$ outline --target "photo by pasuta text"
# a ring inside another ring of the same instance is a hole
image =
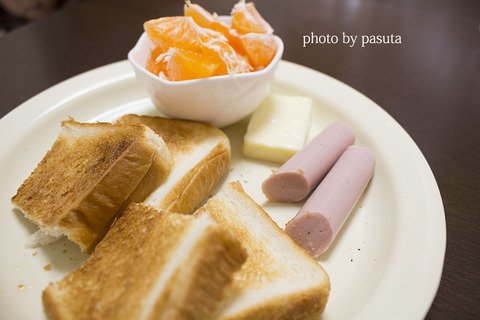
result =
[[[340,37],[336,35],[324,34],[318,35],[313,32],[303,36],[303,47],[313,44],[327,45],[340,43],[345,45],[349,45],[349,47],[354,47],[357,42],[357,40],[361,40],[361,47],[371,44],[402,44],[402,39],[400,35],[396,35],[392,34],[388,35],[350,35],[344,32],[343,31]]]

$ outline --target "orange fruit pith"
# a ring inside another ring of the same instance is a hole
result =
[[[221,62],[221,66],[215,75],[236,74],[244,73],[253,71],[253,67],[249,64],[247,58],[242,56],[235,51],[228,43],[216,39],[212,39],[212,40],[204,44],[202,48],[202,53],[206,56],[210,58]]]
[[[236,30],[240,33],[247,33],[252,32],[259,33],[272,34],[273,30],[269,23],[265,21],[263,17],[259,13],[252,2],[246,3],[240,0],[234,7],[231,14],[232,18],[232,28]]]
[[[210,77],[213,75],[220,65],[217,61],[201,55],[200,53],[178,48],[170,48],[167,53],[168,58],[166,69],[167,79],[173,81],[189,80]]]
[[[262,69],[266,67],[271,62],[275,55],[277,51],[277,44],[275,39],[273,35],[262,34],[256,33],[249,33],[241,36],[241,41],[244,48],[248,57],[250,64],[256,69]]]
[[[216,17],[199,5],[197,4],[193,4],[188,1],[184,7],[184,12],[185,16],[190,16],[200,27],[208,28],[221,33],[226,37],[228,42],[235,50],[241,54],[246,54],[242,51],[243,47],[240,42],[240,39],[237,32],[224,24],[222,22],[218,21],[218,17]]]

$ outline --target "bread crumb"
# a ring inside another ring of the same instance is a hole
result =
[[[21,285],[18,285],[18,289],[20,290],[24,290],[25,286],[23,284],[19,284]]]
[[[35,252],[31,254],[33,255],[31,256],[36,256],[37,254],[37,252]]]
[[[303,175],[304,174],[303,170],[299,169],[297,170],[298,172],[299,173]]]
[[[66,248],[65,250],[63,250],[64,255],[67,251]]]
[[[50,263],[46,265],[42,268],[46,271],[50,271],[52,268],[52,264]]]

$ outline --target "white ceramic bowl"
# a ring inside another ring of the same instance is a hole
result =
[[[277,53],[269,65],[264,70],[242,74],[219,76],[201,79],[181,81],[168,81],[155,76],[144,68],[150,52],[154,45],[144,32],[135,46],[128,54],[128,58],[132,65],[138,80],[145,88],[154,104],[161,112],[170,117],[206,122],[218,127],[225,127],[242,119],[254,111],[267,95],[283,53],[283,42],[279,37],[275,36],[278,46]]]

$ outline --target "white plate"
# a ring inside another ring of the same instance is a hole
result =
[[[432,172],[417,146],[399,124],[371,100],[344,84],[323,74],[282,60],[272,91],[312,97],[314,104],[310,137],[335,120],[343,120],[350,124],[357,133],[356,144],[368,146],[377,154],[377,164],[372,181],[329,250],[318,259],[331,278],[331,295],[322,319],[423,319],[435,296],[441,276],[446,244],[446,230],[442,200]],[[24,249],[24,242],[37,229],[12,207],[10,200],[20,185],[42,158],[57,136],[61,121],[71,116],[79,121],[110,121],[125,113],[158,114],[144,91],[139,85],[128,62],[120,61],[85,73],[54,86],[24,103],[0,120],[1,147],[0,152],[0,252],[2,259],[0,266],[0,319],[42,319],[41,292],[49,282],[58,280],[78,266],[85,258],[74,245],[65,239],[39,249]],[[247,193],[263,207],[281,227],[295,214],[301,205],[284,205],[267,202],[259,186],[277,165],[270,163],[246,159],[240,155],[246,120],[225,129],[232,142],[232,167],[220,184],[239,179]]]

